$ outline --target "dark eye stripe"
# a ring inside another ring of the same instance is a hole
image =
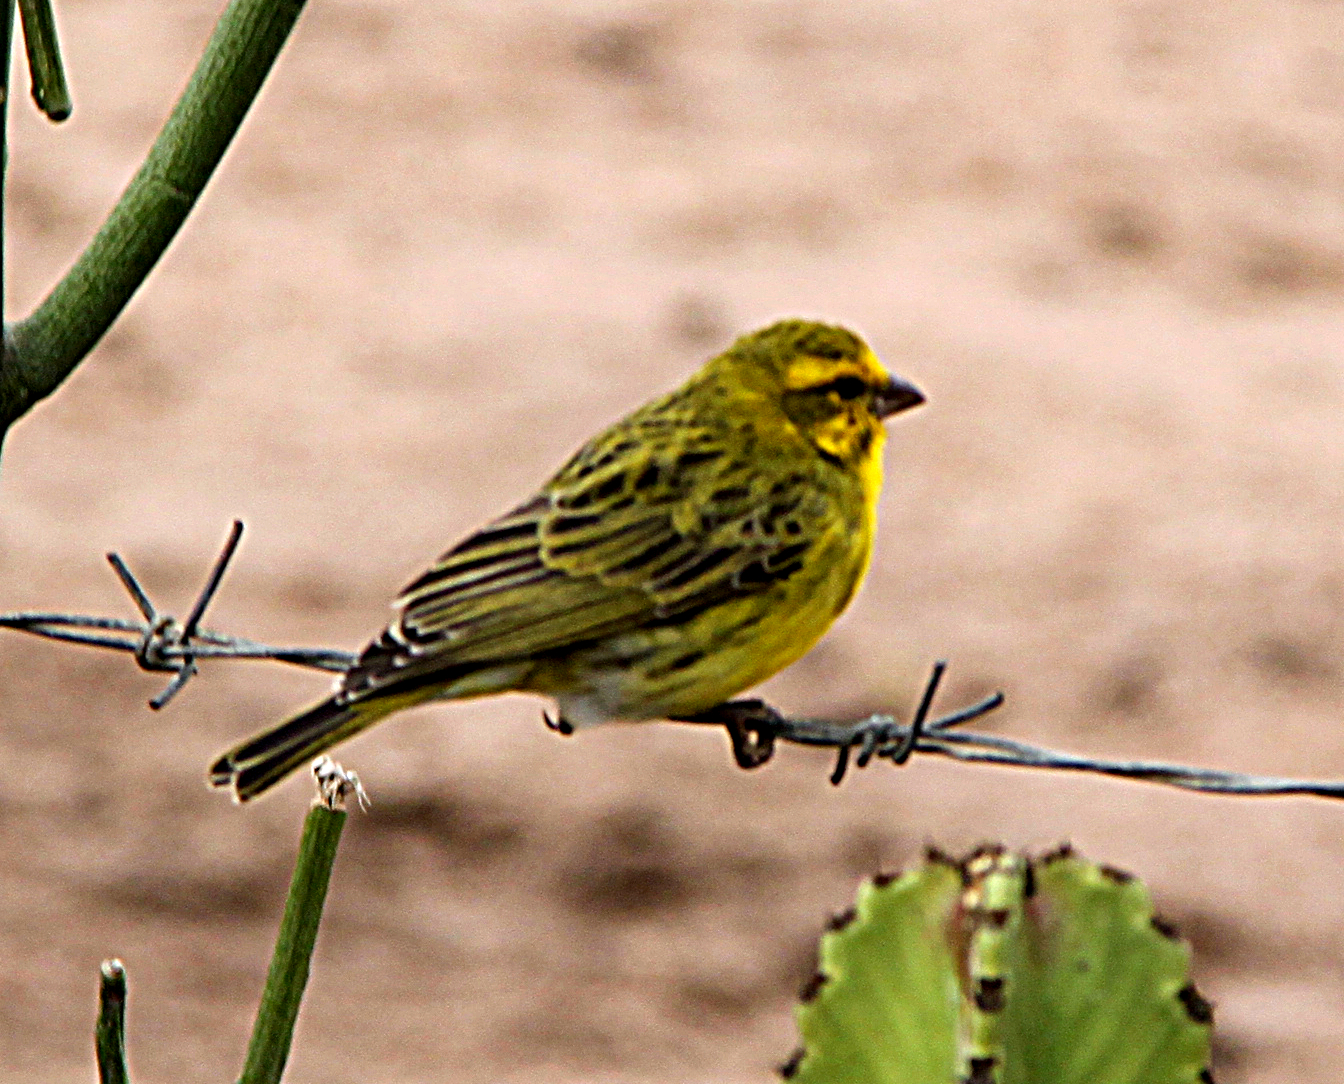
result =
[[[810,389],[814,393],[825,395],[833,393],[843,400],[850,401],[857,399],[868,393],[869,389],[867,382],[860,377],[853,375],[846,375],[834,379],[823,384],[817,385]]]

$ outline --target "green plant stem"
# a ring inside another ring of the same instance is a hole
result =
[[[5,185],[8,163],[7,122],[9,77],[15,7],[14,0],[8,0],[3,6],[3,18],[0,22],[0,325],[3,329],[3,338],[0,342],[0,406],[4,401],[4,387],[6,372],[5,358],[10,352],[8,325],[4,323],[5,275],[6,265],[5,248]],[[0,422],[0,442],[3,442],[4,425]]]
[[[124,1018],[127,987],[124,967],[118,959],[105,960],[100,969],[100,1009],[96,1030],[96,1054],[101,1084],[128,1084],[129,1078],[125,1055],[125,1037]]]
[[[32,96],[39,109],[53,122],[62,122],[70,116],[72,106],[60,52],[51,0],[18,0],[31,79]]]
[[[32,314],[8,328],[5,356],[0,367],[0,435],[38,401],[53,392],[102,337],[171,242],[230,143],[303,8],[303,0],[230,0],[192,77],[155,142],[147,158],[86,250]]]
[[[331,872],[347,813],[316,804],[310,811],[305,822],[299,853],[274,953],[239,1084],[279,1084],[292,1042],[293,1032],[305,986]]]

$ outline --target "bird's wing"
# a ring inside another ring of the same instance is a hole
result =
[[[764,470],[750,431],[666,421],[657,413],[637,415],[589,443],[532,500],[460,542],[401,593],[399,618],[367,649],[344,683],[357,696],[405,679],[431,680],[435,674],[563,652],[570,647],[648,624],[678,621],[730,598],[766,589],[796,572],[825,525],[831,504],[825,493],[800,470]]]

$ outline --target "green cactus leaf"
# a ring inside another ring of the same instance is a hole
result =
[[[1002,1084],[1197,1084],[1209,1081],[1212,1010],[1189,981],[1189,948],[1155,915],[1146,887],[1128,875],[1062,852],[1034,864],[1036,894],[1027,906],[1028,920],[1016,963],[1017,982],[1007,1001],[1004,1024],[1006,1056]]]
[[[960,992],[955,955],[947,934],[963,886],[960,870],[952,863],[932,861],[891,881],[880,877],[861,885],[854,910],[836,918],[820,944],[818,977],[809,986],[797,1016],[806,1054],[789,1075],[807,1084],[949,1084],[949,1070],[955,1059]]]
[[[1167,924],[1155,918],[1148,892],[1135,878],[1088,862],[1065,849],[1035,860],[989,846],[956,863],[937,855],[897,879],[879,878],[862,885],[854,911],[838,919],[822,940],[819,971],[796,1014],[804,1045],[783,1073],[804,1084],[1210,1084],[1211,1009],[1189,981],[1189,950]]]

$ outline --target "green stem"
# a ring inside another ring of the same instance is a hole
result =
[[[310,811],[305,822],[298,857],[274,953],[239,1084],[279,1084],[292,1042],[293,1032],[306,983],[330,875],[347,813],[316,804]]]
[[[124,967],[118,959],[105,960],[100,969],[100,1009],[96,1030],[96,1054],[101,1084],[128,1084],[129,1078],[125,1055],[125,1037],[124,1018],[127,987]]]
[[[5,182],[8,164],[7,121],[8,111],[8,93],[14,17],[14,0],[3,3],[3,17],[0,21],[0,325],[4,331],[3,340],[0,344],[0,405],[4,402],[5,357],[10,353],[8,328],[3,320],[5,289]],[[4,426],[0,423],[0,441],[3,440]]]
[[[38,107],[52,122],[62,122],[70,116],[72,106],[60,52],[51,0],[18,0],[31,79],[31,93]]]
[[[0,433],[58,387],[102,337],[171,242],[230,143],[303,8],[304,0],[230,0],[196,69],[143,164],[92,241],[64,277],[30,316],[10,327],[0,379]]]

